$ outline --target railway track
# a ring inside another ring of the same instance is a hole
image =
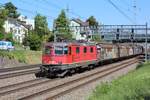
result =
[[[17,67],[10,68],[6,68],[0,69],[0,73],[2,73],[12,71],[22,70],[34,68],[37,68],[37,66],[41,66],[41,64],[37,64],[35,65],[30,65]]]
[[[21,83],[5,87],[0,88],[1,91],[2,89],[2,92],[0,92],[0,98],[15,98],[23,100],[30,99],[30,100],[37,99],[52,99],[56,97],[66,93],[72,90],[89,83],[101,78],[119,70],[129,66],[130,65],[137,63],[139,61],[135,58],[132,58],[132,59],[125,61],[120,62],[122,63],[117,63],[109,65],[106,67],[97,68],[91,71],[89,71],[86,73],[78,74],[75,76],[70,77],[63,79],[48,80],[46,79],[37,79],[30,81],[25,82],[27,83]],[[29,91],[27,90],[30,89]],[[36,98],[37,97],[39,98]]]
[[[73,90],[85,85],[97,80],[106,76],[110,74],[120,70],[130,65],[137,63],[137,61],[133,61],[135,62],[132,62],[128,64],[126,64],[122,66],[117,68],[109,69],[108,71],[104,72],[103,72],[100,74],[96,74],[91,77],[84,77],[84,79],[79,79],[73,82],[70,82],[57,87],[56,86],[57,90],[55,89],[56,90],[51,90],[51,93],[55,91],[58,91],[52,94],[49,94],[48,98],[45,99],[47,100],[51,100],[55,98],[65,94]],[[29,99],[27,98],[29,97],[25,98],[23,99]],[[59,91],[60,90],[62,91]],[[32,99],[32,96],[31,97]],[[30,100],[30,97],[29,98]]]
[[[21,67],[10,68],[0,69],[0,79],[4,79],[12,77],[21,76],[22,75],[31,74],[39,71],[39,66],[41,65],[33,65],[29,66],[25,66]]]
[[[23,89],[26,89],[34,86],[35,85],[39,85],[43,83],[50,82],[51,80],[44,78],[38,78],[40,79],[28,80],[30,81],[21,82],[19,83],[6,86],[0,88],[1,92],[0,90],[0,96],[5,95],[11,94],[12,92],[19,91]]]

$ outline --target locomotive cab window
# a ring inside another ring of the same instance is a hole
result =
[[[87,51],[87,48],[85,46],[84,48],[84,53],[88,52]]]
[[[76,47],[76,53],[79,54],[80,52],[80,48],[78,47]]]
[[[63,54],[63,46],[55,46],[55,54],[59,55]]]
[[[69,53],[71,56],[71,47],[69,47]]]
[[[51,53],[50,50],[51,52],[51,47],[45,47],[44,52],[44,54],[50,54]]]
[[[91,53],[93,53],[93,47],[91,47],[90,50]]]
[[[68,54],[68,46],[66,46],[62,49],[64,50],[64,54]]]

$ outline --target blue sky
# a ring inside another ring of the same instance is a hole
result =
[[[68,13],[66,14],[70,17],[68,18],[76,18],[80,17],[82,20],[86,20],[88,17],[92,15],[96,17],[98,21],[104,24],[134,24],[125,17],[108,2],[110,0],[0,0],[0,3],[4,3],[3,4],[10,1],[18,7],[18,10],[21,14],[26,16],[30,18],[34,18],[34,17],[37,13],[41,13],[43,15],[47,16],[48,24],[49,22],[49,27],[52,27],[53,20],[57,17],[61,10],[62,9],[66,9],[67,7],[70,9],[70,13]],[[139,24],[145,24],[146,22],[150,23],[150,10],[149,3],[150,5],[150,0],[135,0],[136,2],[137,7],[136,10],[137,17],[136,18],[136,23]],[[134,12],[133,8],[134,0],[111,0],[116,6],[128,16],[135,22]]]

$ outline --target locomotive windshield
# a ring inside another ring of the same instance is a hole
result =
[[[51,52],[51,47],[47,46],[49,47],[45,47],[44,54],[50,54]]]
[[[68,47],[66,46],[55,46],[55,54],[60,55],[64,54],[68,54]]]
[[[55,46],[55,54],[61,55],[62,53],[63,55],[63,46]]]

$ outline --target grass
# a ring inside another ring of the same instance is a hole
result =
[[[103,83],[100,85],[98,85],[89,98],[89,100],[150,100],[150,63],[145,63],[145,64],[138,67],[137,70],[134,71],[125,76],[118,78],[120,79],[115,80],[110,83]]]
[[[40,64],[41,62],[41,58],[42,52],[41,51],[37,51],[23,50],[16,50],[12,51],[8,52],[10,51],[0,51],[0,56],[7,57],[10,59],[15,59],[19,61],[20,62],[30,64]]]

